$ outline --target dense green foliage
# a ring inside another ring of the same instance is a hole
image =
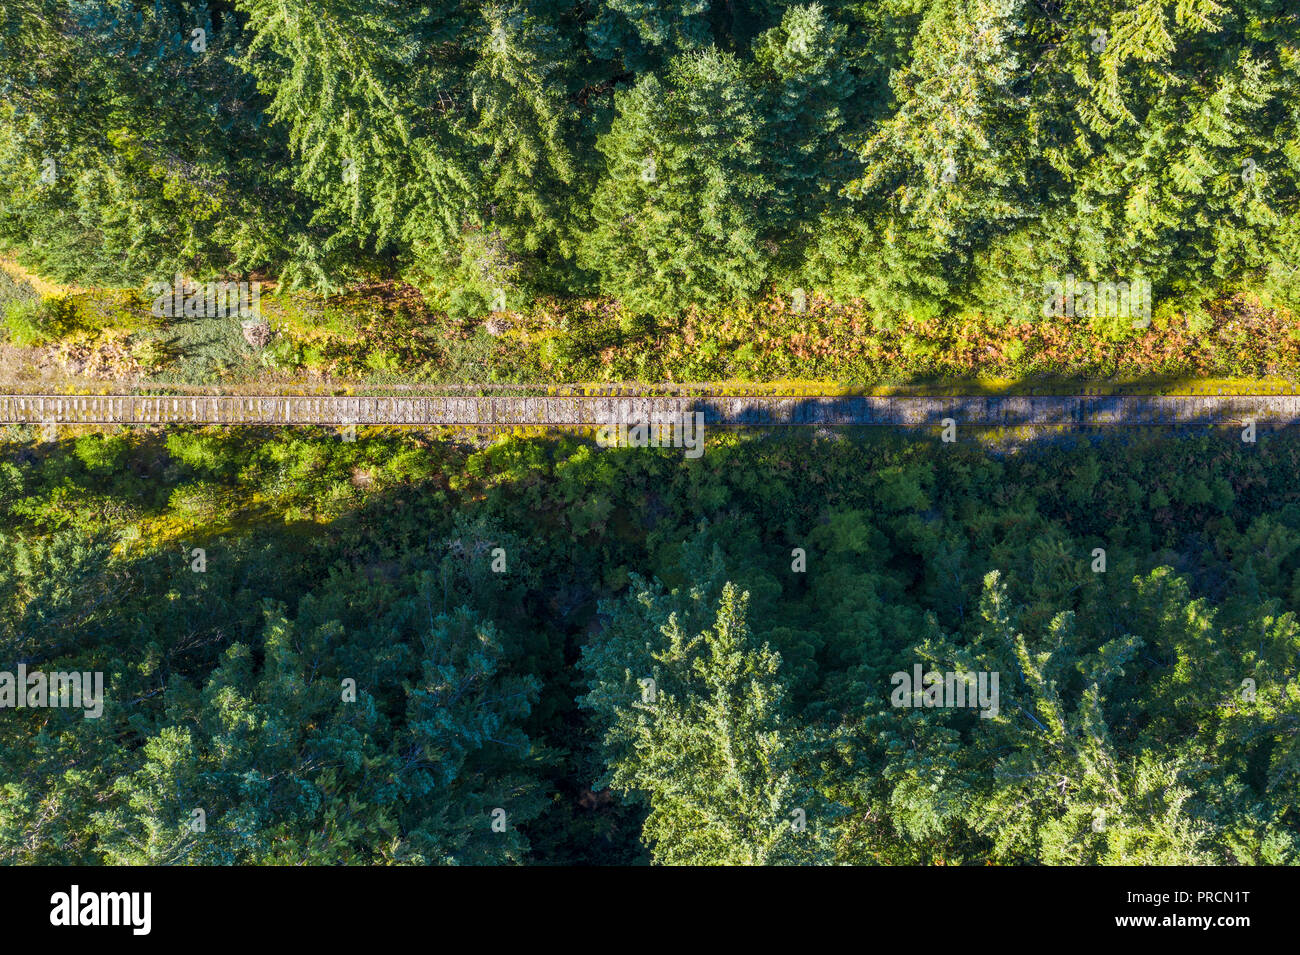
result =
[[[98,720],[69,709],[5,709],[0,720],[0,858],[7,862],[609,862],[1300,863],[1300,486],[1300,435],[1264,432],[1253,446],[1230,434],[1023,446],[1013,455],[912,435],[837,433],[779,438],[712,434],[700,460],[665,450],[600,450],[580,436],[508,436],[473,447],[442,436],[365,431],[351,444],[327,432],[185,430],[87,433],[44,444],[13,428],[0,445],[0,669],[102,670],[106,703]],[[891,673],[914,666],[1001,674],[999,713],[891,706]]]
[[[355,442],[327,430],[10,428],[0,438],[0,863],[261,864],[1300,864],[1300,432],[1262,432],[1257,445],[1221,431],[1105,439],[844,431],[709,436],[707,454],[595,446],[590,435],[363,430]],[[814,380],[858,386],[1106,378],[1157,389],[1180,377],[1299,378],[1300,16],[1291,0],[592,0],[3,0],[0,35],[0,379],[51,392],[115,386],[553,382]],[[152,315],[149,283],[177,276],[278,282],[256,329],[221,315]],[[104,675],[103,714],[56,706],[9,707],[5,682],[19,669]],[[902,706],[895,679],[918,669],[999,678],[993,706]],[[1153,284],[1152,315],[1083,308],[1043,320],[1046,289],[1081,282]]]
[[[1072,274],[1094,281],[1153,280],[1159,301],[1213,295],[1248,284],[1294,295],[1300,165],[1300,17],[1286,0],[892,0],[812,3],[501,0],[489,3],[333,0],[7,0],[0,14],[0,238],[42,271],[65,280],[136,287],[179,269],[198,275],[265,272],[328,289],[359,273],[405,275],[437,306],[461,315],[521,307],[539,293],[613,296],[634,312],[658,315],[801,289],[918,317],[976,308],[1002,319],[1038,316],[1044,283]]]

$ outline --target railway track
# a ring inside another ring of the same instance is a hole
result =
[[[1256,421],[1277,426],[1300,422],[1300,395],[1161,396],[1113,395],[937,397],[805,396],[631,397],[479,396],[93,395],[0,395],[0,424],[121,424],[302,425],[517,426],[588,427],[615,419],[635,421],[644,417],[702,412],[705,425],[719,427],[840,426],[939,426],[948,418],[959,425],[991,427],[1190,426]]]

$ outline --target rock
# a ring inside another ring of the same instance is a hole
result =
[[[494,337],[498,337],[506,332],[510,329],[510,322],[503,316],[494,314],[485,324],[485,328],[488,333]]]
[[[263,319],[254,318],[241,322],[243,336],[246,342],[251,346],[258,349],[263,348],[268,344],[272,337],[272,330],[269,324]]]

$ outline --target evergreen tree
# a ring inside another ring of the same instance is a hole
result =
[[[847,67],[842,46],[847,28],[832,22],[820,5],[788,7],[780,27],[765,32],[755,43],[755,64],[764,85],[762,154],[775,188],[766,202],[766,224],[778,232],[785,256],[798,263],[802,244],[833,203],[854,170],[841,142],[847,108],[858,87]]]
[[[603,0],[586,26],[589,47],[597,58],[619,61],[627,71],[651,73],[676,54],[704,49],[710,42],[709,14],[711,4],[706,0]]]
[[[254,38],[244,61],[270,99],[268,114],[285,128],[298,161],[297,184],[320,203],[319,217],[333,229],[325,248],[355,243],[391,255],[408,248],[416,261],[439,262],[458,251],[465,231],[481,220],[480,189],[466,127],[471,115],[462,93],[470,52],[452,39],[470,32],[472,13],[452,3],[433,9],[396,0],[373,3],[354,0],[311,0],[302,4],[277,0],[239,0]]]
[[[747,598],[728,583],[721,592],[713,625],[696,634],[682,628],[675,612],[651,639],[653,664],[639,699],[612,700],[607,693],[587,700],[589,705],[617,708],[604,716],[612,722],[604,745],[623,755],[610,765],[609,785],[644,798],[650,808],[643,831],[657,861],[666,864],[771,864],[826,861],[831,857],[831,818],[823,800],[801,780],[800,759],[807,759],[815,742],[786,722],[785,691],[777,679],[781,659],[766,646],[754,646],[745,621]],[[656,601],[652,593],[642,590],[639,601]]]
[[[827,242],[861,241],[858,275],[829,279],[861,293],[883,310],[935,309],[951,288],[968,276],[974,247],[1033,213],[1033,201],[1024,191],[1026,178],[1020,102],[1015,91],[1019,62],[1015,48],[1024,6],[1017,0],[940,0],[927,8],[907,64],[892,80],[896,107],[858,147],[864,174],[847,188],[870,211],[861,223],[831,221]],[[830,260],[849,261],[832,251]],[[870,286],[861,279],[872,275]]]
[[[483,11],[484,25],[478,58],[467,78],[470,105],[476,118],[472,136],[485,155],[481,167],[488,213],[482,228],[482,244],[462,251],[460,274],[464,285],[479,291],[478,311],[520,304],[519,292],[545,284],[545,272],[573,256],[578,207],[572,201],[581,167],[573,152],[579,132],[567,94],[572,73],[570,43],[556,27],[535,17],[524,7],[487,6]]]
[[[634,310],[659,315],[689,304],[710,305],[756,292],[766,277],[776,246],[764,237],[763,203],[773,185],[762,169],[760,121],[744,71],[735,56],[712,50],[675,59],[664,81],[650,74],[617,96],[619,116],[599,145],[606,158],[606,173],[593,198],[593,227],[580,251],[583,265],[600,274],[600,288]]]
[[[0,117],[1,238],[22,248],[36,267],[62,280],[142,287],[150,279],[180,271],[213,275],[279,266],[291,257],[297,231],[305,230],[307,209],[287,183],[284,141],[263,128],[262,102],[251,81],[232,64],[247,40],[232,15],[214,16],[205,2],[135,3],[124,0],[90,0],[70,6],[53,0],[28,0],[8,9],[0,29],[0,88],[6,91]]]

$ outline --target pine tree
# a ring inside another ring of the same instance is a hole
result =
[[[886,310],[935,308],[952,288],[969,276],[972,252],[990,236],[1007,231],[1017,220],[1033,215],[1032,197],[1025,195],[1025,151],[1018,114],[1024,111],[1015,90],[1018,74],[1017,39],[1023,14],[1020,0],[941,0],[928,7],[907,64],[892,80],[895,108],[858,147],[864,174],[848,186],[849,193],[863,202],[869,218],[853,223],[863,212],[848,213],[849,222],[830,222],[829,242],[863,241],[858,275],[878,276],[869,287],[856,283],[873,303]],[[837,280],[852,289],[852,278]],[[832,251],[829,258],[850,261]]]
[[[778,234],[784,259],[798,263],[806,235],[825,216],[855,169],[841,142],[846,112],[858,86],[848,69],[843,50],[846,27],[833,23],[820,5],[788,7],[781,25],[761,35],[755,43],[755,65],[763,85],[763,156],[774,188],[766,203],[766,227]]]
[[[709,0],[603,0],[597,7],[596,15],[586,24],[588,43],[594,55],[600,59],[620,61],[625,70],[640,73],[653,72],[670,58],[681,53],[704,49],[710,42]]]
[[[777,679],[781,659],[766,646],[754,646],[745,620],[748,597],[728,583],[721,592],[712,626],[696,633],[683,629],[675,612],[651,639],[653,664],[639,698],[616,700],[606,694],[588,697],[586,704],[609,708],[604,717],[613,721],[604,743],[616,755],[610,767],[609,785],[645,800],[650,810],[643,831],[656,861],[665,864],[771,864],[828,861],[832,854],[833,818],[826,803],[801,778],[801,764],[816,744],[787,722],[785,691]],[[653,603],[657,599],[645,591],[638,600]],[[696,590],[691,599],[698,604],[702,594]]]
[[[5,186],[0,209],[0,234],[26,252],[35,266],[58,278],[137,287],[162,274],[243,272],[284,264],[306,223],[307,209],[284,180],[285,142],[262,128],[262,102],[251,80],[233,64],[247,40],[233,16],[215,17],[205,2],[136,5],[125,0],[87,0],[63,11],[64,4],[32,0],[9,9],[0,31],[0,87],[7,91],[0,112],[0,169]]]
[[[619,116],[599,145],[606,158],[606,171],[593,199],[593,227],[581,249],[581,264],[599,274],[601,289],[635,311],[661,315],[689,304],[711,305],[756,293],[765,279],[776,245],[763,238],[763,203],[773,186],[762,170],[760,122],[742,66],[734,56],[712,50],[675,59],[664,81],[650,74],[617,97]]]

